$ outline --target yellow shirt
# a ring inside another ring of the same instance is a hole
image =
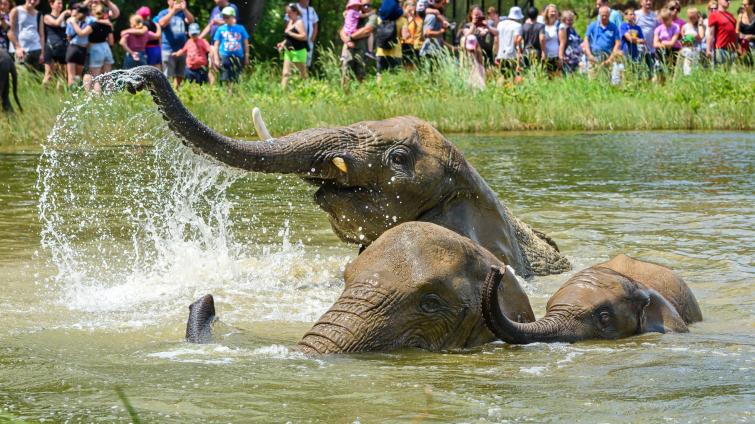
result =
[[[422,40],[423,20],[419,16],[415,16],[413,20],[407,22],[407,29],[410,36],[406,39],[402,39],[402,44],[410,45],[415,49],[420,49],[422,44]]]
[[[380,57],[385,57],[402,58],[402,48],[400,40],[400,35],[403,28],[407,23],[406,18],[402,16],[396,21],[397,41],[391,49],[377,48],[376,55]],[[378,25],[382,22],[378,19]]]

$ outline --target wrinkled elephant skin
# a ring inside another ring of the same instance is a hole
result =
[[[328,215],[333,229],[342,240],[367,246],[388,229],[404,222],[425,221],[438,224],[478,242],[522,276],[557,274],[570,269],[570,264],[548,237],[533,230],[515,217],[468,162],[458,149],[428,123],[413,117],[400,117],[379,121],[360,122],[346,127],[308,129],[284,137],[257,142],[240,141],[220,135],[197,120],[181,103],[162,73],[150,67],[138,67],[127,73],[126,84],[129,91],[149,90],[171,129],[182,137],[189,146],[230,166],[256,172],[295,174],[318,187],[314,200]],[[254,114],[259,133],[266,134],[264,123],[258,122],[260,114]]]
[[[547,302],[545,316],[533,323],[516,323],[507,318],[500,310],[497,300],[499,283],[513,276],[501,274],[497,269],[491,270],[483,291],[483,312],[487,326],[502,340],[514,344],[524,344],[536,342],[572,342],[589,339],[615,339],[648,332],[688,332],[687,324],[703,320],[697,301],[686,283],[669,269],[659,265],[634,259],[623,254],[609,261],[581,271],[568,280]]]

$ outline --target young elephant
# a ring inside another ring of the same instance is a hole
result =
[[[490,266],[505,266],[489,252],[473,241],[441,226],[423,222],[410,222],[389,229],[350,264],[345,271],[345,289],[333,305],[303,337],[297,348],[308,354],[323,354],[393,350],[410,347],[434,351],[461,349],[475,346],[496,340],[482,320],[481,301],[482,284]],[[512,320],[524,322],[535,320],[528,298],[515,278],[505,281],[503,293],[494,301],[499,302],[497,310]],[[187,328],[187,340],[191,342],[207,342],[208,328],[215,314],[211,298],[204,297],[193,304]]]
[[[547,302],[545,317],[531,323],[517,323],[510,320],[501,312],[496,300],[500,294],[498,288],[501,283],[515,278],[508,268],[503,275],[498,268],[492,268],[488,275],[483,292],[483,312],[486,323],[496,336],[507,343],[522,344],[537,342],[572,342],[588,339],[615,339],[647,332],[688,332],[687,324],[702,320],[700,309],[694,296],[684,281],[667,268],[621,255],[609,261],[581,271],[568,280]]]

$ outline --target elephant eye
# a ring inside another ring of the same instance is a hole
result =
[[[406,163],[407,159],[404,153],[402,152],[396,152],[392,154],[391,153],[390,159],[393,164],[398,165],[403,165]]]
[[[609,311],[604,311],[600,312],[598,317],[601,325],[604,327],[608,327],[610,325],[611,319],[611,315]]]
[[[439,311],[442,306],[442,302],[439,296],[432,294],[427,294],[422,297],[419,306],[420,310],[426,313],[435,313]]]

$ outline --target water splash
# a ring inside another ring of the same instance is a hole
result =
[[[46,284],[53,298],[69,309],[83,313],[75,326],[130,327],[153,324],[184,314],[186,306],[197,296],[211,291],[224,300],[254,296],[255,319],[314,320],[336,296],[333,286],[338,283],[345,258],[318,258],[314,261],[304,259],[308,254],[301,243],[290,243],[287,220],[280,232],[280,244],[272,246],[237,242],[231,217],[233,205],[229,189],[243,174],[191,153],[160,119],[155,107],[135,103],[133,96],[84,96],[71,102],[59,116],[44,145],[37,171],[38,212],[42,227],[42,245],[59,272]]]

